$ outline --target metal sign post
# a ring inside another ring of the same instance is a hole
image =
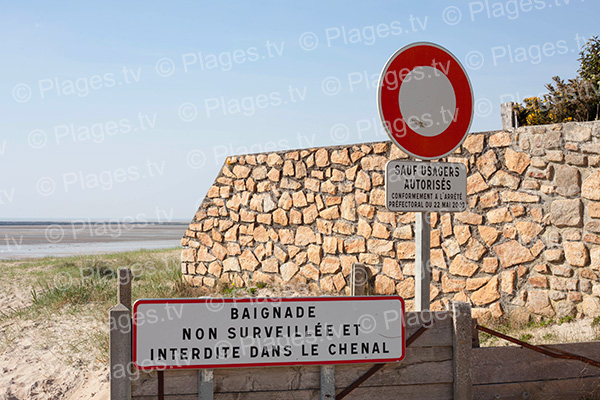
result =
[[[418,42],[402,47],[388,60],[381,73],[378,86],[377,103],[381,120],[388,136],[400,149],[410,156],[423,160],[437,160],[454,152],[464,141],[471,125],[473,113],[473,93],[470,81],[465,70],[456,57],[446,49],[434,43]],[[415,311],[429,310],[430,296],[430,212],[443,210],[447,212],[462,211],[466,208],[466,168],[446,163],[434,163],[389,161],[386,167],[386,206],[390,211],[401,212],[416,211],[415,236]]]
[[[431,229],[429,212],[418,212],[415,216],[415,235],[416,239],[415,248],[415,311],[423,311],[429,309],[430,301],[430,277],[431,273],[430,268],[430,233]]]

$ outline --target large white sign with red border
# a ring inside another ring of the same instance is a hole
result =
[[[418,42],[406,46],[396,52],[387,62],[380,77],[377,98],[380,117],[391,140],[409,155],[421,159],[439,159],[451,153],[464,141],[471,125],[473,113],[473,94],[470,81],[463,67],[453,54],[439,45],[426,42]]]
[[[397,296],[272,298],[141,299],[134,304],[133,325],[133,363],[139,369],[146,370],[180,368],[195,368],[246,367],[283,365],[397,362],[403,359],[405,353],[404,300]]]

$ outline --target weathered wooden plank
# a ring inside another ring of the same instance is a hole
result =
[[[345,398],[349,400],[360,400],[376,398],[378,400],[406,399],[407,400],[445,400],[452,399],[452,384],[442,384],[438,385],[414,385],[398,387],[387,387],[365,388],[359,387]],[[225,393],[215,394],[215,400],[283,400],[315,400],[319,398],[319,392],[315,390],[304,390],[287,392],[277,391],[268,391],[248,393],[241,395],[237,393]]]
[[[296,366],[292,367],[273,367],[233,369],[214,369],[214,387],[216,392],[264,390],[286,390],[319,389],[319,366]],[[364,385],[399,385],[423,383],[432,378],[431,372],[435,371],[433,382],[452,382],[451,371],[452,347],[432,347],[414,348],[406,348],[406,358],[399,363],[390,363],[367,381]],[[165,394],[192,394],[197,393],[197,374],[195,370],[174,370],[165,372]],[[336,387],[345,387],[369,369],[373,364],[353,364],[351,365],[337,365],[336,377]],[[156,373],[141,373],[141,378],[133,382],[133,394],[137,396],[146,395],[156,395]]]
[[[448,383],[453,383],[453,375],[452,371],[453,365],[452,359],[444,361],[415,363],[407,366],[400,363],[394,364],[387,364],[361,385],[361,387],[371,387],[417,385]],[[368,370],[373,365],[365,365],[361,366],[338,366],[336,373],[336,387],[341,388],[345,388]]]
[[[407,400],[453,400],[453,385],[449,383],[447,384],[415,385],[399,386],[375,387],[359,387],[349,394],[344,400],[362,400],[366,399],[389,400],[394,400],[398,399]]]
[[[448,311],[424,311],[420,312],[405,312],[405,322],[407,330],[410,329],[416,329],[421,326],[429,324],[433,321],[437,322],[442,321],[452,320],[452,313]]]
[[[457,399],[471,399],[472,395],[471,355],[472,351],[472,334],[471,307],[470,303],[458,302],[452,303],[453,315],[453,365],[454,387],[453,397]]]
[[[223,393],[215,394],[214,400],[289,400],[317,400],[320,398],[320,394],[318,390],[302,390],[298,391],[260,391],[240,394],[236,393]]]
[[[452,399],[452,383],[446,384],[424,385],[415,385],[388,387],[358,388],[346,397],[347,400],[361,400],[375,398],[378,400],[394,400],[400,398],[404,400],[447,400]],[[229,392],[227,393],[215,393],[214,399],[217,400],[289,400],[317,400],[319,397],[319,391],[315,389],[313,390],[279,391],[258,391],[246,393]],[[173,395],[166,395],[164,400],[197,400],[197,397],[188,395],[179,396]],[[137,396],[133,400],[157,400],[157,396]]]
[[[525,348],[511,346],[507,347],[479,348],[472,349],[472,375],[474,384],[483,384],[517,382],[551,379],[578,378],[583,377],[600,376],[600,369],[578,361],[553,358]],[[547,346],[551,349],[557,349],[584,356],[596,360],[600,360],[600,342],[590,342]]]
[[[196,395],[197,400],[198,384],[198,374],[197,370],[168,370],[164,372],[164,387],[165,395],[182,394]],[[157,394],[157,372],[140,373],[139,378],[132,381],[132,396],[152,396]]]
[[[198,398],[197,394],[195,395],[166,395],[164,396],[165,400],[198,400]],[[154,395],[156,396],[136,396],[132,397],[132,400],[158,400],[158,396]]]
[[[600,398],[600,379],[597,377],[589,377],[585,378],[522,382],[482,385],[473,385],[473,399],[544,399],[561,399],[561,400],[589,398],[597,399]]]
[[[439,318],[432,314],[431,318],[427,317],[418,319],[411,319],[409,314],[415,314],[413,313],[407,313],[406,323],[406,338],[408,338],[418,330],[422,325],[429,328],[411,344],[411,347],[433,347],[438,346],[442,347],[447,346],[452,346],[453,342],[452,327],[452,319],[449,315],[447,318]],[[448,314],[447,312],[439,312],[442,317]],[[418,321],[417,324],[413,322]],[[413,323],[409,324],[412,320]]]

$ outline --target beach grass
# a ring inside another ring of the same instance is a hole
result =
[[[39,259],[0,262],[5,277],[3,289],[22,292],[20,304],[0,309],[0,323],[13,321],[34,322],[68,319],[82,321],[81,328],[87,328],[84,334],[73,335],[66,343],[61,343],[60,348],[65,349],[64,355],[93,351],[97,362],[106,362],[108,358],[108,310],[117,303],[118,268],[130,268],[133,276],[132,287],[132,302],[140,298],[171,298],[196,297],[201,294],[199,290],[182,281],[180,269],[180,248],[162,250],[144,250],[120,253],[96,255],[84,255],[73,257],[50,257]],[[5,345],[19,335],[18,329],[13,329],[4,336]],[[47,339],[48,347],[52,347],[54,339],[50,334]]]

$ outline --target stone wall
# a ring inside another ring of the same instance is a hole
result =
[[[447,161],[464,163],[468,170],[468,209],[463,213],[431,213],[431,309],[443,309],[453,300],[471,302],[475,317],[500,317],[506,312],[528,318],[530,314],[558,318],[568,315],[600,316],[600,122],[561,124],[470,134],[462,145]],[[412,309],[414,294],[414,213],[391,213],[385,208],[384,167],[388,159],[408,159],[406,155],[390,142],[361,144],[229,157],[194,217],[182,241],[182,270],[185,279],[197,286],[215,287],[220,281],[240,287],[262,282],[281,284],[307,285],[316,292],[349,294],[349,277],[353,263],[362,262],[371,268],[375,293],[402,295],[407,301],[407,309]]]

